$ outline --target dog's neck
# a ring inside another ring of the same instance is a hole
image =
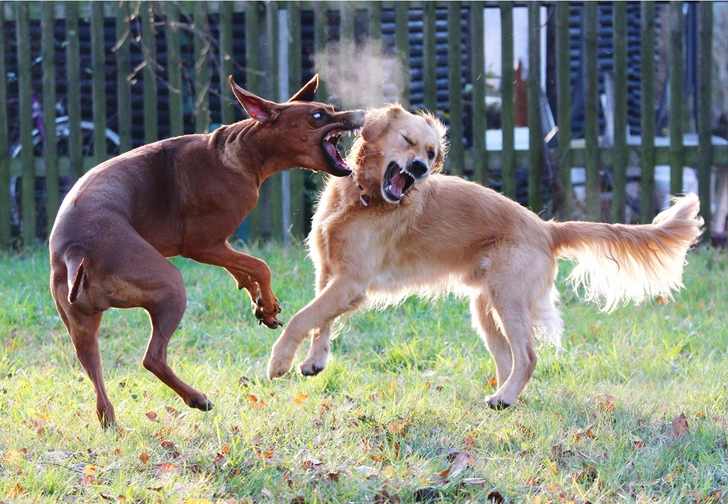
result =
[[[254,175],[257,186],[261,185],[264,180],[275,173],[296,167],[291,161],[291,155],[280,147],[287,143],[276,134],[275,128],[270,128],[259,122],[251,119],[247,119],[230,125],[224,125],[210,134],[209,141],[214,144],[224,165],[230,170],[237,173]]]

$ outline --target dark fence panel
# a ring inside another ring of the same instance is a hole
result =
[[[714,165],[728,166],[728,142],[710,135],[711,60],[707,46],[711,44],[713,20],[710,4],[691,7],[683,17],[683,2],[655,6],[653,2],[608,3],[412,2],[194,2],[0,2],[3,30],[0,51],[0,250],[45,240],[61,200],[73,182],[97,162],[158,138],[208,130],[244,118],[227,85],[227,76],[262,96],[283,101],[311,77],[332,44],[349,42],[351,52],[375,40],[383,62],[397,62],[402,74],[386,77],[404,82],[395,98],[408,107],[429,109],[448,124],[451,146],[446,171],[487,184],[542,214],[620,222],[635,217],[646,223],[655,215],[656,166],[669,165],[670,193],[682,191],[683,166],[695,166],[705,212],[711,208],[710,178]],[[296,170],[274,176],[261,187],[261,200],[239,231],[245,239],[299,239],[306,235],[322,176]],[[490,19],[500,22],[501,75],[492,75],[484,59]],[[546,70],[545,81],[555,83],[556,103],[548,103],[541,80],[541,35],[550,28],[556,53]],[[514,67],[516,31],[528,31],[528,77]],[[656,65],[659,30],[670,28],[668,59]],[[341,105],[342,94],[323,78],[319,99]],[[366,106],[379,106],[392,90],[372,89]],[[670,101],[665,102],[666,89],[656,89],[657,72],[668,75]],[[528,11],[528,25],[514,27],[514,13]],[[688,119],[690,96],[695,100],[696,122]],[[699,91],[689,96],[680,91],[694,87],[699,82]],[[357,65],[343,58],[329,65]],[[695,36],[695,15],[702,25]],[[542,9],[547,9],[548,23],[543,23]],[[660,15],[670,21],[661,29]],[[629,188],[638,183],[638,195]]]

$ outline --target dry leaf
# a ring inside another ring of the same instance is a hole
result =
[[[496,388],[498,384],[498,382],[496,377],[493,377],[489,380],[488,385],[491,387]]]
[[[670,434],[670,439],[674,441],[686,436],[689,432],[689,428],[687,420],[685,414],[681,413],[680,415],[672,420],[672,424]]]
[[[220,453],[218,453],[212,463],[214,467],[219,469],[220,468],[224,467],[226,463],[226,459],[224,455]]]
[[[149,457],[147,453],[146,452],[142,452],[139,457],[141,461],[145,464],[146,464],[149,459]]]
[[[301,404],[309,398],[309,395],[308,395],[301,393],[296,393],[294,400],[295,403],[300,405]]]
[[[146,415],[150,421],[154,422],[158,422],[157,415],[155,412],[151,411],[150,411],[146,413]]]
[[[165,462],[155,466],[154,469],[154,476],[160,476],[168,474],[181,474],[181,469],[177,466],[169,462]]]

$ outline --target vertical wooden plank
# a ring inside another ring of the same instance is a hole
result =
[[[115,49],[117,73],[118,129],[120,144],[120,153],[129,151],[132,147],[131,114],[131,87],[127,79],[130,72],[130,35],[129,24],[130,2],[127,0],[119,5],[116,22],[116,35],[117,43]]]
[[[55,20],[54,2],[42,2],[41,7],[42,50],[43,82],[43,116],[46,137],[44,147],[44,157],[46,173],[46,194],[47,232],[50,233],[60,204],[59,199],[59,180],[57,138],[55,124],[56,112],[55,108],[56,100],[56,91],[55,40],[54,36]],[[2,73],[0,78],[6,74]]]
[[[449,137],[450,144],[449,161],[449,173],[462,176],[464,167],[463,136],[462,72],[461,62],[462,58],[462,33],[459,1],[448,2],[448,44],[449,50],[448,59],[450,104]]]
[[[410,84],[410,63],[409,56],[410,52],[409,33],[409,3],[406,1],[399,1],[395,3],[395,37],[397,54],[400,62],[400,66],[404,80],[400,96],[400,103],[405,109],[409,109],[410,101],[410,94],[409,90]]]
[[[436,2],[424,2],[423,21],[423,67],[424,89],[424,107],[432,113],[436,113],[437,107],[437,95],[436,90],[437,78],[436,30]]]
[[[471,59],[471,66],[473,86],[472,98],[473,102],[472,108],[473,114],[473,151],[475,179],[484,185],[488,184],[489,177],[487,152],[485,143],[486,139],[485,90],[486,82],[484,44],[484,2],[480,1],[471,2],[471,15],[470,19],[472,52]]]
[[[670,111],[669,116],[670,142],[670,194],[675,195],[682,193],[682,176],[684,164],[683,129],[685,103],[684,88],[684,24],[683,1],[672,1],[670,5],[670,25],[669,60]]]
[[[528,205],[532,211],[539,213],[542,209],[542,184],[544,168],[543,145],[543,137],[541,125],[540,102],[541,93],[540,74],[540,2],[528,2],[528,59],[529,63],[528,74],[528,107],[527,112],[529,131],[529,152],[530,164],[528,174]]]
[[[29,21],[29,3],[19,2],[16,5],[17,45],[18,65],[19,107],[22,150],[21,148],[22,179],[22,247],[31,247],[35,241],[36,221],[35,194],[35,162],[32,141],[32,130],[33,126],[32,109],[31,43]]]
[[[73,183],[84,173],[81,126],[81,102],[80,95],[81,91],[80,74],[80,46],[79,23],[79,2],[70,1],[65,4],[66,11],[67,63],[68,97],[69,137],[69,149],[70,175]]]
[[[289,95],[295,94],[302,87],[302,53],[301,30],[301,14],[300,1],[291,1],[288,5],[289,14],[288,18],[289,44]],[[304,198],[304,173],[301,169],[290,170],[291,234],[301,240],[304,236],[305,225]]]
[[[319,67],[325,67],[328,65],[326,49],[328,38],[328,2],[320,1],[314,3],[314,40],[316,59],[316,65]],[[328,93],[325,81],[321,80],[317,92],[317,99],[322,102],[327,102],[328,98]]]
[[[266,2],[265,7],[264,57],[267,64],[265,84],[265,95],[274,100],[277,100],[278,94],[278,33],[278,7],[277,2]],[[280,218],[280,205],[273,205],[274,195],[273,191],[274,179],[280,178],[280,174],[275,174],[261,184],[259,204],[261,217],[260,221],[261,237],[265,240],[271,240],[274,235],[274,222],[276,216]]]
[[[569,19],[570,4],[566,2],[558,2],[556,6],[557,24],[557,58],[556,62],[557,84],[557,118],[559,130],[558,145],[558,167],[562,189],[563,200],[559,210],[559,218],[563,220],[571,220],[573,213],[573,190],[571,178],[572,159],[571,142],[571,129],[572,125],[571,114],[571,85],[570,62]]]
[[[246,81],[245,85],[246,89],[258,95],[261,93],[260,73],[260,34],[259,29],[260,19],[258,7],[258,2],[251,1],[245,3],[245,38],[246,50],[245,59]],[[261,212],[260,205],[256,205],[248,215],[245,220],[248,226],[248,239],[252,242],[261,238]]]
[[[194,2],[194,8],[193,19],[196,29],[194,40],[195,62],[195,111],[196,115],[195,120],[195,128],[197,133],[209,133],[210,127],[209,90],[211,81],[208,57],[211,49],[210,45],[205,38],[209,32],[208,19],[207,20],[208,6],[207,2]]]
[[[708,230],[712,229],[711,201],[712,197],[710,181],[713,161],[711,125],[712,119],[712,99],[713,31],[713,2],[702,2],[699,8],[700,31],[699,40],[699,65],[698,124],[699,146],[698,171],[699,187],[701,206],[701,215],[705,222],[705,228]],[[710,242],[710,231],[703,233],[703,240]]]
[[[234,97],[231,86],[228,81],[229,76],[233,74],[234,69],[233,40],[233,28],[232,24],[233,16],[233,2],[221,2],[219,7],[220,9],[220,36],[219,40],[220,48],[220,69],[221,73],[220,78],[222,99],[221,108],[221,119],[223,124],[232,124],[235,120],[235,109],[237,101]],[[278,96],[272,96],[275,100]]]
[[[513,23],[513,2],[502,2],[501,7],[501,46],[502,68],[501,90],[502,98],[502,148],[501,167],[502,189],[504,195],[515,200],[516,196],[515,142],[514,68]]]
[[[615,2],[613,15],[614,37],[614,152],[613,175],[612,212],[612,222],[619,223],[625,223],[626,181],[626,174],[628,162],[627,137],[628,122],[627,111],[627,98],[628,94],[627,79],[627,2]]]
[[[655,75],[654,47],[655,41],[655,4],[650,1],[642,1],[641,6],[641,99],[642,106],[641,115],[641,181],[640,185],[641,211],[640,222],[649,224],[654,216],[653,208],[655,161],[655,87],[654,83]]]
[[[380,2],[367,2],[369,18],[369,39],[381,52],[382,42],[382,7]],[[373,106],[380,106],[383,102],[383,90],[380,84],[377,89],[372,90],[373,92],[371,98]],[[408,87],[406,83],[404,87]]]
[[[170,129],[170,135],[174,137],[182,135],[184,131],[182,76],[181,48],[179,24],[180,11],[178,5],[174,2],[165,2],[163,6],[166,19],[165,38],[167,49],[167,80]],[[227,44],[227,31],[231,21],[221,15],[220,34],[221,53],[226,54],[222,44]],[[224,124],[226,115],[229,111],[226,105],[225,97],[232,94],[226,76],[221,81],[223,100],[222,115]],[[221,2],[221,8],[233,5],[229,2]],[[226,62],[223,55],[221,66],[224,72]]]
[[[157,90],[156,73],[155,69],[156,61],[156,43],[153,24],[154,18],[153,3],[148,1],[143,3],[140,10],[142,34],[142,49],[146,65],[143,70],[143,80],[144,140],[147,144],[158,140],[159,136],[158,127]]]
[[[246,47],[246,89],[256,94],[260,93],[259,70],[259,33],[258,29],[259,21],[257,2],[247,2],[245,8],[245,25]]]
[[[94,138],[94,163],[99,164],[106,160],[107,156],[106,139],[105,133],[107,116],[106,111],[105,59],[104,22],[104,7],[103,2],[93,2],[91,6],[92,10],[91,29],[92,51],[92,83]]]
[[[584,31],[584,50],[583,55],[584,77],[584,102],[586,173],[586,218],[590,221],[600,221],[599,154],[598,108],[599,104],[598,73],[598,4],[594,2],[586,2],[584,6],[584,15],[583,19]]]
[[[9,199],[10,173],[10,161],[8,152],[7,109],[6,96],[7,98],[6,69],[5,60],[6,48],[4,36],[0,36],[0,250],[7,250],[10,246],[11,236]],[[5,3],[0,0],[0,24],[5,30]]]

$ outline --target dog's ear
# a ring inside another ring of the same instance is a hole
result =
[[[261,122],[267,122],[278,117],[278,104],[261,98],[237,85],[234,81],[231,74],[229,81],[234,94],[247,113],[251,118]]]
[[[370,142],[374,140],[384,133],[393,120],[400,116],[403,110],[401,106],[397,105],[393,105],[388,107],[367,110],[365,122],[361,132],[362,137],[365,141]]]
[[[319,83],[319,75],[317,74],[293,96],[287,102],[300,101],[306,101],[310,102],[315,100],[315,94],[317,90]]]

